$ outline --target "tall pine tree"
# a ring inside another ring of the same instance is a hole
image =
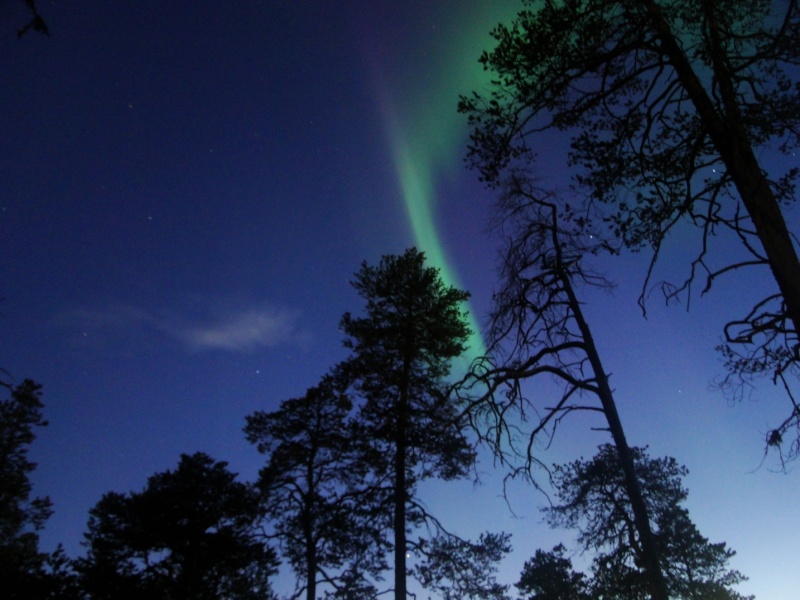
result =
[[[282,401],[278,410],[271,412],[258,411],[247,417],[246,436],[268,460],[259,475],[259,485],[268,518],[268,537],[279,540],[281,552],[294,570],[297,580],[294,598],[300,598],[304,591],[307,600],[316,600],[319,583],[332,590],[333,597],[367,597],[373,595],[373,589],[367,577],[379,575],[385,566],[381,553],[383,543],[373,544],[373,528],[369,527],[360,487],[362,469],[357,460],[349,418],[353,405],[332,377],[325,377],[318,385],[309,389],[304,396]]]
[[[369,468],[375,487],[375,511],[391,515],[392,521],[385,525],[394,533],[394,558],[395,598],[407,598],[407,552],[417,548],[417,543],[407,539],[411,528],[434,521],[417,500],[417,486],[420,481],[433,477],[449,480],[466,475],[475,455],[457,420],[457,409],[448,396],[446,379],[450,371],[450,361],[464,352],[466,342],[471,332],[466,323],[464,305],[469,293],[444,284],[435,268],[424,266],[424,254],[412,248],[400,256],[384,256],[377,267],[363,263],[352,285],[366,302],[363,316],[344,315],[340,325],[346,335],[345,346],[352,350],[351,356],[337,367],[361,400],[357,419],[364,432],[361,438],[363,461]]]

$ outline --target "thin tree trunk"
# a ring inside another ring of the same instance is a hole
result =
[[[597,384],[598,394],[618,455],[623,471],[626,490],[634,516],[634,523],[641,542],[644,565],[648,578],[652,600],[669,600],[668,588],[661,567],[658,550],[650,525],[650,519],[635,470],[632,453],[628,445],[612,392],[589,326],[583,315],[580,303],[573,289],[570,276],[563,268],[562,248],[558,235],[558,219],[555,206],[550,205],[552,225],[551,233],[553,246],[557,260],[556,269],[568,299],[569,308],[573,315],[581,335],[583,348],[587,355]]]
[[[403,368],[403,377],[398,405],[396,439],[394,498],[394,520],[393,524],[395,541],[394,552],[395,600],[407,600],[407,577],[406,554],[407,550],[406,527],[406,469],[408,404],[409,362],[406,357]]]
[[[394,516],[394,535],[395,539],[394,554],[395,596],[396,600],[406,600],[407,595],[406,578],[406,553],[407,549],[406,530],[406,447],[404,418],[400,418],[401,423],[396,446],[395,465]]]
[[[661,566],[658,549],[650,525],[650,519],[635,470],[632,453],[627,442],[610,385],[591,332],[572,284],[570,275],[563,267],[562,247],[558,233],[558,217],[555,205],[548,205],[550,210],[552,245],[557,261],[555,268],[567,296],[569,309],[574,317],[582,338],[582,346],[589,360],[597,387],[597,393],[615,445],[623,472],[626,492],[630,501],[634,517],[634,523],[639,536],[642,550],[644,566],[647,576],[652,600],[669,600],[669,592]]]
[[[307,600],[316,600],[316,559],[315,552],[312,550],[307,557],[307,592],[306,596]]]
[[[648,512],[635,470],[632,453],[628,445],[610,386],[591,333],[573,289],[568,275],[562,275],[561,278],[568,296],[570,307],[582,335],[584,348],[591,365],[598,388],[598,394],[618,455],[623,470],[626,490],[634,515],[634,522],[640,538],[645,568],[650,586],[651,597],[655,600],[669,600],[668,590],[659,559],[659,553],[651,527]]]
[[[306,556],[306,584],[307,592],[306,596],[307,600],[316,600],[316,581],[317,561],[316,550],[312,534],[312,526],[307,521],[304,525],[305,530]]]
[[[307,592],[306,596],[307,600],[316,600],[316,586],[317,554],[314,536],[313,509],[310,505],[313,501],[315,491],[314,487],[313,458],[316,454],[316,449],[314,449],[308,462],[306,476],[308,483],[308,495],[303,517],[303,524],[306,549],[306,581]]]

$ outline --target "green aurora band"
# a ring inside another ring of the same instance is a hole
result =
[[[464,117],[455,111],[459,95],[488,86],[488,77],[477,60],[481,52],[494,46],[489,32],[498,22],[510,20],[520,7],[517,2],[502,1],[489,2],[478,0],[469,6],[470,14],[465,14],[444,34],[436,37],[436,47],[424,48],[422,53],[431,73],[415,72],[415,81],[433,82],[426,86],[406,81],[396,88],[403,90],[402,98],[411,99],[402,108],[393,99],[399,95],[388,93],[383,95],[382,110],[406,214],[417,248],[425,252],[430,264],[440,270],[443,279],[447,284],[461,288],[455,267],[448,258],[437,228],[436,216],[437,183],[445,178],[453,178],[464,168],[462,160],[468,133]],[[466,358],[468,362],[485,353],[485,346],[479,325],[470,309],[469,324],[473,332]]]

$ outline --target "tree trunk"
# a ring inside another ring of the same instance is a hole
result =
[[[650,524],[650,519],[635,470],[632,453],[628,445],[610,386],[587,322],[584,318],[580,305],[572,287],[569,275],[561,273],[561,278],[569,300],[569,304],[583,339],[583,344],[597,383],[599,397],[618,455],[623,470],[626,491],[634,514],[634,521],[641,543],[645,570],[648,576],[651,598],[655,600],[669,600],[669,592],[662,570],[658,550]]]
[[[303,535],[306,547],[306,600],[316,600],[317,596],[317,550],[314,540],[313,510],[310,505],[313,501],[314,495],[314,484],[313,459],[314,453],[312,452],[312,459],[309,459],[306,471],[306,479],[308,482],[308,496],[305,503],[306,505],[303,511]]]
[[[316,600],[316,582],[317,560],[317,554],[313,536],[313,526],[310,515],[304,515],[304,533],[306,548],[306,584],[307,592],[306,596],[307,600]]]
[[[705,126],[736,187],[766,254],[769,265],[784,300],[788,316],[796,332],[800,332],[800,262],[783,215],[768,181],[757,161],[744,126],[734,87],[725,65],[724,53],[716,26],[713,3],[705,0],[704,5],[710,33],[713,70],[718,82],[724,113],[720,115],[676,39],[657,4],[649,0],[646,4],[664,51]]]
[[[307,600],[316,600],[316,559],[315,552],[311,551],[307,557],[307,592],[306,596]]]
[[[626,439],[611,388],[590,329],[584,317],[579,300],[573,288],[570,274],[564,269],[561,244],[558,233],[558,217],[555,205],[549,205],[551,213],[551,228],[552,244],[556,257],[555,271],[564,288],[569,308],[575,320],[581,335],[582,346],[589,360],[597,387],[597,393],[615,445],[623,472],[626,492],[630,501],[634,517],[634,524],[639,536],[643,556],[642,557],[652,600],[669,600],[669,593],[660,562],[659,553],[651,527],[647,506],[644,500],[636,473],[632,453]]]
[[[306,574],[307,600],[316,600],[317,549],[314,534],[314,509],[313,504],[316,491],[315,487],[314,468],[317,451],[317,446],[315,442],[312,446],[306,468],[307,493],[302,518],[306,557]]]
[[[394,552],[395,600],[406,600],[407,595],[406,580],[406,553],[407,549],[406,530],[406,451],[405,428],[405,415],[401,415],[399,426],[395,459],[394,520],[393,524],[395,541]],[[401,412],[405,412],[404,407]]]
[[[394,465],[395,472],[394,493],[394,520],[393,524],[395,541],[394,552],[395,600],[407,600],[407,581],[406,554],[407,550],[406,527],[406,471],[407,435],[409,380],[409,360],[406,356],[404,360],[400,393],[397,410],[397,423],[395,444],[396,450]]]

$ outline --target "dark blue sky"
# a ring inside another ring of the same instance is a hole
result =
[[[361,308],[348,282],[360,262],[403,250],[421,239],[409,221],[409,183],[397,165],[404,151],[434,189],[428,207],[446,268],[473,294],[476,319],[484,319],[494,286],[495,243],[485,224],[492,198],[461,165],[466,131],[455,112],[456,94],[477,86],[465,74],[446,82],[454,57],[471,67],[489,39],[476,36],[517,6],[514,1],[305,2],[93,2],[41,4],[52,34],[16,39],[15,28],[27,18],[21,1],[0,4],[1,99],[0,103],[0,335],[0,363],[17,381],[28,376],[42,383],[49,426],[34,443],[36,493],[51,495],[56,511],[44,534],[45,544],[63,543],[76,554],[88,511],[105,491],[140,489],[152,472],[174,467],[181,452],[206,451],[250,479],[261,460],[240,434],[245,415],[302,393],[343,355],[337,323],[342,313]],[[765,599],[790,600],[800,588],[796,475],[777,475],[758,468],[763,434],[781,413],[783,400],[766,383],[753,400],[733,407],[707,384],[723,371],[713,349],[725,320],[770,280],[743,280],[694,304],[690,313],[653,302],[646,321],[636,307],[645,256],[610,262],[607,273],[621,284],[613,295],[595,295],[587,305],[620,401],[622,416],[633,444],[651,444],[651,455],[671,454],[689,467],[690,509],[701,531],[713,541],[726,541],[739,553],[732,565],[752,578],[742,589]],[[487,459],[485,484],[432,485],[425,500],[457,521],[452,527],[469,535],[488,527],[513,532],[515,553],[504,568],[503,581],[513,584],[523,561],[539,547],[548,548],[570,534],[548,531],[535,508],[544,500],[523,486],[513,491],[516,519],[507,510]],[[578,421],[565,430],[547,457],[555,461],[587,456],[607,438]],[[680,264],[684,241],[678,238],[663,265]],[[559,180],[555,166],[545,177]]]

